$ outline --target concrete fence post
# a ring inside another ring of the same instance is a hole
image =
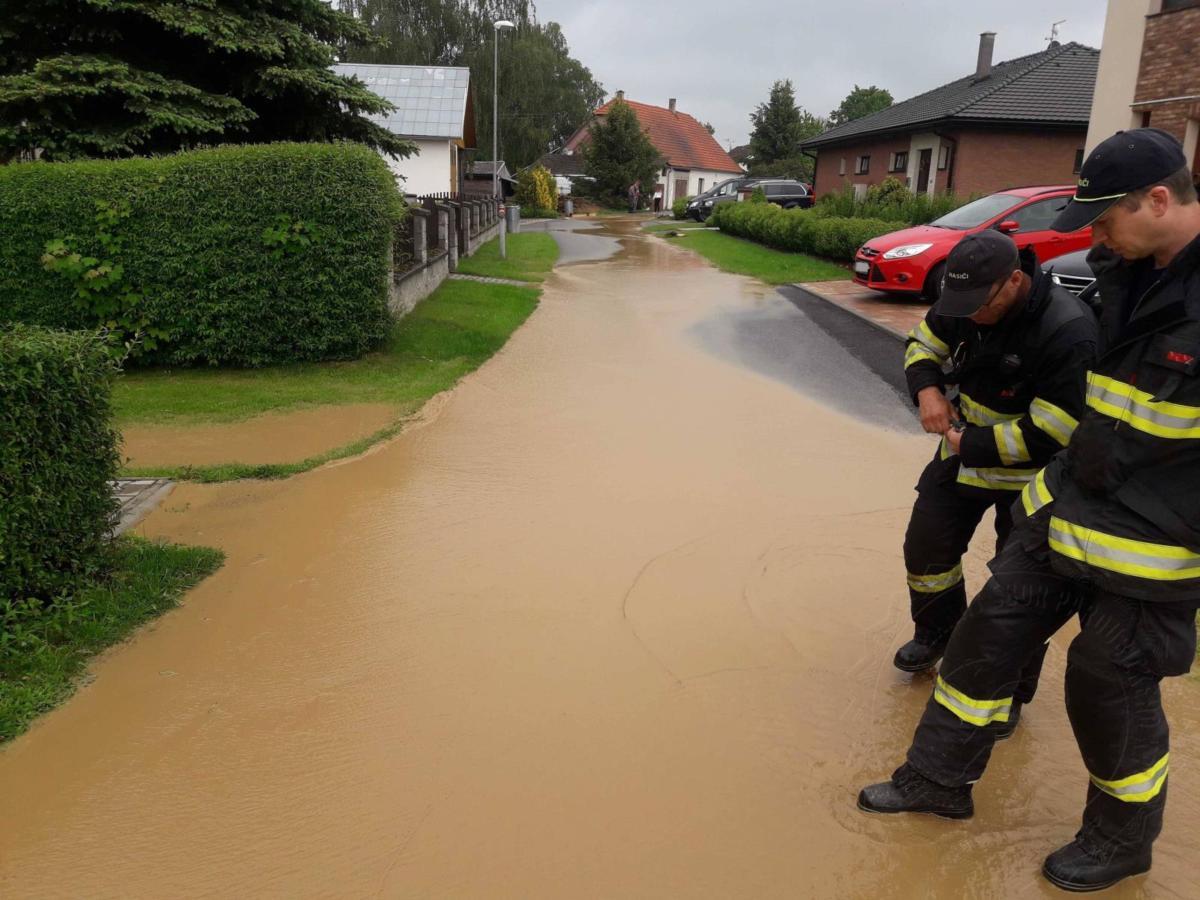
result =
[[[448,204],[441,208],[440,214],[445,222],[445,247],[448,255],[450,272],[456,271],[460,253],[457,212],[454,206]]]
[[[425,209],[413,209],[410,228],[413,261],[415,266],[424,266],[428,259],[427,227],[430,216]]]

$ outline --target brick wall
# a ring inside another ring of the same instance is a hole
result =
[[[846,184],[878,184],[890,175],[905,180],[906,172],[892,173],[887,170],[892,152],[908,152],[910,144],[910,135],[902,134],[888,140],[850,144],[819,149],[817,161],[815,188],[817,199],[827,194],[840,192]],[[859,156],[867,154],[871,156],[868,174],[855,175],[856,162]],[[845,176],[838,174],[841,159],[845,159]]]
[[[1143,48],[1135,97],[1134,109],[1149,113],[1149,125],[1168,131],[1183,142],[1189,119],[1200,120],[1200,101],[1187,101],[1138,107],[1142,102],[1200,93],[1200,6],[1180,10],[1164,12],[1147,18]],[[1200,153],[1195,153],[1192,163],[1194,172],[1200,175]]]
[[[953,165],[954,192],[959,195],[984,194],[1008,188],[1028,185],[1073,184],[1078,176],[1073,172],[1076,152],[1085,146],[1086,128],[1066,132],[976,131],[947,132],[957,140],[956,159]]]

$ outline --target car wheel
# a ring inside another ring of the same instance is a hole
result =
[[[940,298],[941,290],[946,268],[945,261],[939,263],[931,269],[925,281],[922,294],[930,303],[934,303]]]

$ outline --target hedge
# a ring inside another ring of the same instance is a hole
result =
[[[797,209],[785,210],[776,205],[767,203],[728,203],[718,205],[714,211],[711,221],[724,232],[749,239],[780,250],[810,254],[843,261],[851,261],[859,247],[871,238],[896,230],[896,223],[871,219],[827,217],[816,215],[810,210]]]
[[[17,321],[58,328],[90,328],[102,321],[80,309],[72,282],[42,265],[47,242],[66,239],[69,247],[120,267],[121,288],[135,291],[150,326],[169,334],[147,358],[155,363],[260,365],[288,361],[356,358],[382,340],[388,324],[387,292],[392,234],[406,210],[383,158],[365,147],[351,144],[276,144],[225,147],[151,159],[21,164],[0,167],[0,322]],[[96,224],[105,207],[124,209],[110,226]],[[120,240],[116,251],[104,250],[101,231],[106,227]]]
[[[50,598],[104,568],[108,532],[117,507],[108,481],[115,476],[118,464],[117,436],[110,423],[110,387],[114,366],[102,343],[93,334],[57,332],[21,325],[0,329],[0,498],[0,605],[27,597]]]

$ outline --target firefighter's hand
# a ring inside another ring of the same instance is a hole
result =
[[[964,431],[956,428],[952,427],[945,432],[944,436],[949,446],[955,455],[960,454],[960,445]]]
[[[951,430],[951,421],[954,416],[954,410],[941,389],[935,386],[930,386],[922,389],[918,394],[919,413],[922,426],[925,432],[942,435]]]

